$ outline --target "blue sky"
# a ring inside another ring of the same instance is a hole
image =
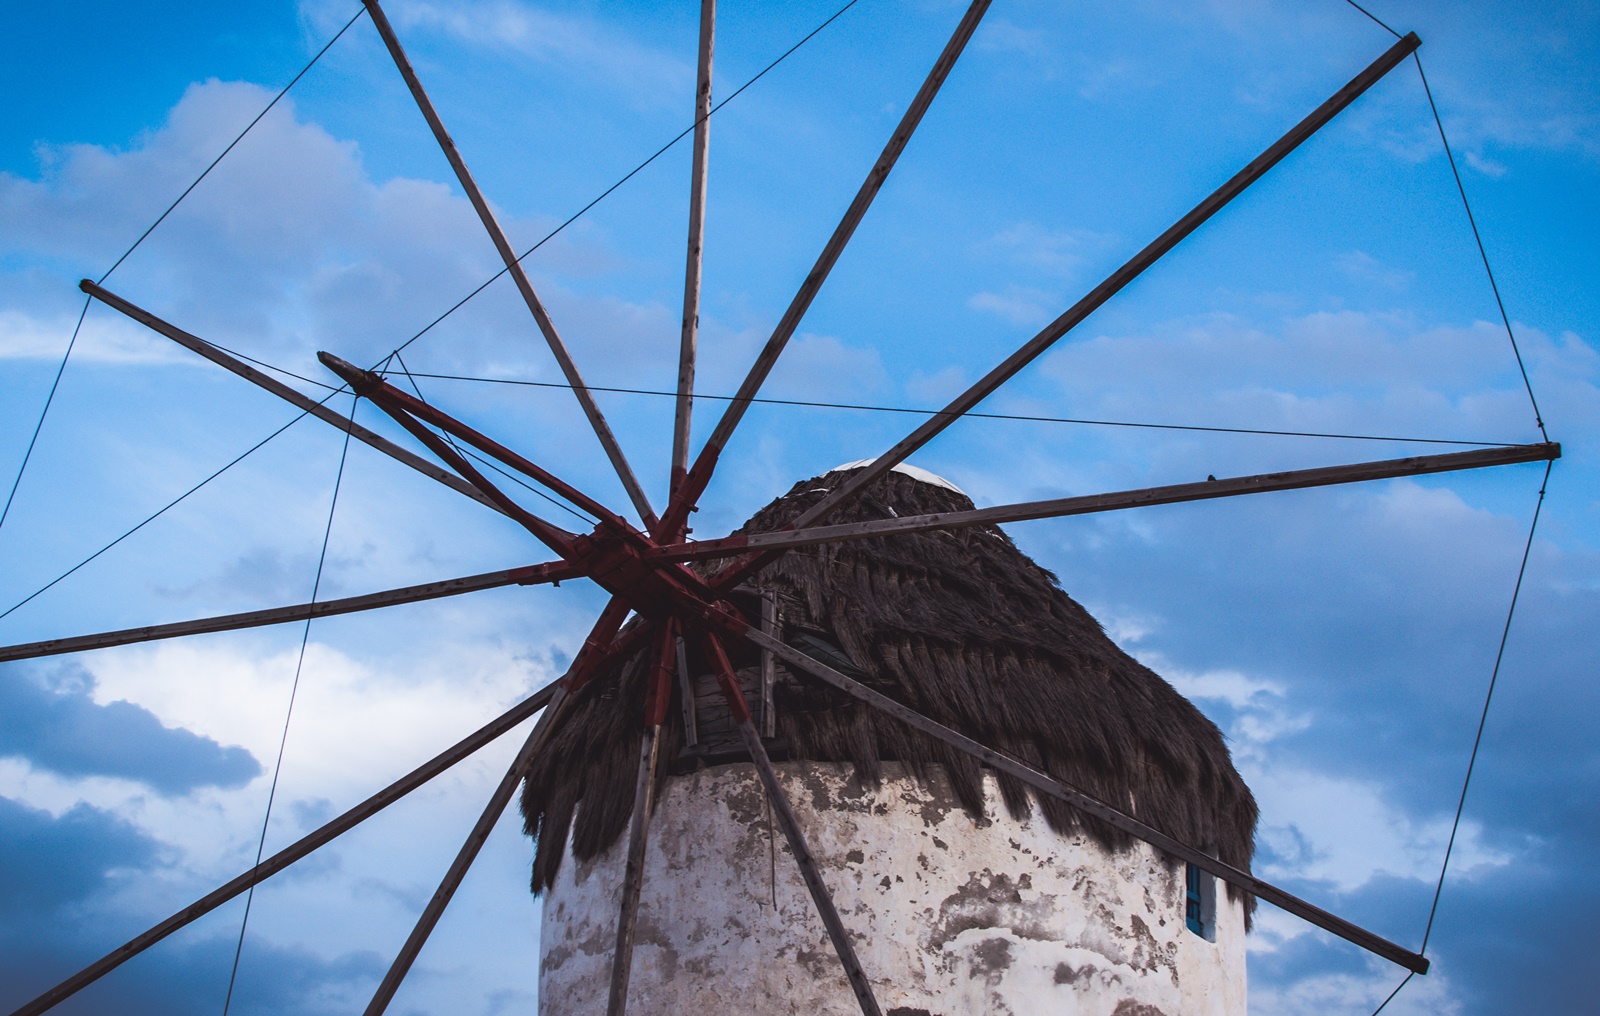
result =
[[[1419,941],[1541,474],[1517,468],[1016,525],[1011,531],[1118,639],[1217,719],[1263,806],[1258,871],[1406,945]],[[774,397],[934,408],[1005,356],[1384,50],[1391,37],[1345,3],[1260,0],[1100,5],[996,2],[766,389]],[[1578,1011],[1590,1006],[1600,717],[1600,517],[1594,447],[1599,434],[1600,14],[1589,4],[1394,4],[1373,13],[1424,38],[1422,54],[1552,438],[1563,440],[1429,952],[1436,964],[1386,1011],[1447,1014]],[[997,413],[1499,441],[1539,437],[1414,67],[1405,65],[984,406]],[[300,639],[287,627],[0,666],[0,1003],[18,1003],[250,864]],[[108,280],[108,287],[211,340],[320,381],[315,349],[374,362],[494,272],[495,255],[364,18]],[[306,3],[28,5],[0,44],[0,472],[9,487],[80,307],[77,278],[99,276],[359,5]],[[690,122],[697,5],[534,4],[520,0],[396,0],[390,12],[457,141],[520,247],[541,237]],[[701,390],[729,393],[777,319],[962,11],[950,3],[863,0],[713,121]],[[286,844],[558,674],[600,604],[595,590],[503,590],[313,626],[267,849]],[[21,600],[291,419],[287,406],[94,306],[0,537],[0,611]],[[341,448],[336,431],[304,421],[0,623],[4,643],[296,602],[309,597]],[[362,1004],[510,756],[500,744],[258,893],[234,1002],[237,1012],[322,1013]],[[690,162],[680,144],[528,259],[530,269],[591,384],[661,390],[673,380]],[[971,419],[915,457],[988,504],[1410,454],[1417,446]],[[543,559],[540,547],[506,521],[358,446],[344,469],[322,590],[341,596]],[[537,914],[525,891],[529,844],[503,822],[396,1003],[396,1011],[527,1012],[535,989]],[[749,413],[695,524],[719,536],[797,479],[883,450],[915,416],[761,405]],[[1266,1013],[1367,1013],[1400,979],[1396,970],[1264,907],[1249,959],[1253,1009]],[[618,506],[626,502],[566,392],[424,379],[426,395]],[[86,991],[69,1012],[219,1012],[241,910],[224,908]],[[503,279],[406,351],[412,371],[548,381],[559,375]],[[725,96],[835,9],[827,3],[727,3],[720,13],[715,93]],[[601,400],[658,506],[665,484],[671,401],[616,393]]]

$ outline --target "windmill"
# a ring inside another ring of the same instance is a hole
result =
[[[424,444],[433,460],[402,448],[97,283],[84,282],[88,295],[423,473],[516,521],[556,556],[544,563],[350,598],[5,648],[0,659],[14,660],[346,613],[490,588],[588,578],[613,595],[567,676],[385,790],[18,1010],[41,1012],[172,932],[314,851],[537,712],[539,720],[390,970],[368,1012],[382,1012],[429,936],[495,821],[583,688],[619,656],[644,652],[655,662],[637,785],[651,787],[678,670],[678,640],[692,642],[709,661],[862,1011],[879,1012],[873,988],[793,816],[729,657],[744,646],[919,731],[1105,824],[1419,974],[1427,959],[1336,917],[1125,812],[866,686],[841,667],[782,640],[730,600],[736,590],[795,548],[1290,489],[1554,459],[1561,452],[1555,443],[1509,446],[1002,506],[841,524],[835,515],[1032,362],[1413,53],[1420,41],[1407,35],[1090,293],[893,448],[850,474],[778,531],[690,541],[685,527],[727,444],[988,8],[982,0],[970,6],[753,368],[698,455],[690,457],[689,428],[693,392],[709,119],[714,4],[703,3],[689,251],[670,495],[657,513],[460,153],[456,149],[378,2],[367,0],[366,10],[478,214],[629,497],[636,519],[629,519],[499,442],[396,386],[391,378],[323,353],[325,366]],[[473,462],[464,446],[533,481],[600,520],[592,533],[571,533],[526,510]],[[650,810],[646,793],[629,830],[629,863],[613,964],[612,1011],[625,1002]]]

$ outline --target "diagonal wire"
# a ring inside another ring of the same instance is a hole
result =
[[[1483,265],[1512,348],[1534,413],[1538,429],[1548,442],[1548,436],[1519,346],[1496,281],[1455,159],[1444,129],[1440,115],[1418,55],[1414,51],[1413,56],[1448,161]]]
[[[1445,878],[1474,770],[1513,619],[1553,465],[1552,461],[1547,464],[1521,560],[1510,604],[1508,609],[1470,756],[1438,881],[1419,953],[1424,952],[1433,927]]]
[[[697,118],[694,122],[553,229],[537,242],[517,257],[518,262],[525,259],[637,174],[655,161],[696,129],[702,121],[707,119],[762,78],[855,5],[860,0],[850,0],[708,111],[704,117]],[[445,311],[400,345],[396,351],[403,350],[443,321],[510,270],[504,267]]]
[[[302,412],[275,430],[270,434],[147,517],[78,563],[10,607],[0,613],[2,619],[54,586],[117,545],[192,495],[304,418],[310,413]],[[334,396],[330,395],[322,401],[326,402]]]
[[[308,643],[312,618],[306,617],[294,675],[261,830],[253,872],[259,869],[279,781],[288,736]],[[331,533],[350,444],[350,427],[346,429],[312,590],[311,602],[315,604],[320,590]],[[252,884],[248,890],[222,1014],[226,1016],[230,1009],[256,886]],[[358,397],[352,404],[350,417],[352,428],[359,401]]]
[[[865,404],[837,403],[761,397],[743,397],[697,393],[695,398],[707,400],[921,415],[928,416],[956,415],[972,418],[1133,428],[1315,438],[1492,447],[1499,447],[1512,442],[1501,442],[1326,432],[1313,432],[1234,427],[1176,424],[1012,414],[971,412],[955,414],[940,410]],[[569,389],[571,385],[563,383],[417,372],[414,376],[459,381],[547,388]],[[676,398],[677,392],[659,390],[586,385],[590,391],[668,397]]]
[[[310,69],[364,12],[363,6],[339,30],[272,99],[267,105],[139,236],[96,281],[102,283],[114,272],[265,116]],[[61,361],[6,501],[4,509],[0,511],[0,528],[4,523],[28,464],[81,329],[90,301],[87,297]]]
[[[366,9],[363,5],[284,87],[277,93],[267,105],[160,215],[96,282],[103,283],[143,242],[167,217],[266,115],[354,23]]]
[[[558,507],[563,509],[587,524],[592,525],[596,524],[596,520],[592,519],[545,492],[529,484],[521,477],[504,469],[497,463],[487,457],[476,454],[472,449],[462,446],[447,432],[440,431],[441,437],[459,454],[474,460]],[[399,365],[400,371],[404,374],[420,401],[428,403],[413,375],[409,370],[398,350],[392,354],[393,361]]]
[[[0,613],[1,619],[55,585],[95,559],[201,488],[277,436],[306,414],[301,414],[230,462],[182,495],[136,525],[108,544],[22,600]],[[619,187],[658,158],[699,125],[700,118],[694,123],[580,209],[522,254],[517,260],[525,259]],[[713,114],[754,84],[786,59],[812,38],[854,6],[860,0],[850,0],[829,17],[772,61],[709,111],[707,117]],[[396,348],[376,369],[383,371],[398,353],[419,339],[490,285],[508,270],[504,268],[460,300]],[[246,134],[265,114],[310,68],[353,23],[366,8],[362,7],[340,30],[292,80],[272,101],[266,109],[246,129]],[[198,178],[162,215],[123,255],[101,278],[102,282],[150,233],[199,182]],[[202,180],[223,156],[219,156],[201,175]],[[228,146],[223,155],[233,148],[243,136],[243,133]],[[11,492],[13,496],[21,478],[20,470]],[[511,476],[498,467],[486,462],[503,475]],[[519,478],[510,477],[523,486],[529,486]],[[330,393],[329,398],[345,389],[341,388]],[[547,497],[535,488],[529,487],[534,492]],[[43,415],[40,416],[39,427],[43,426]],[[66,366],[64,358],[61,370]],[[11,501],[8,497],[7,510]],[[46,411],[50,408],[47,400]],[[298,377],[287,371],[281,371]],[[573,510],[562,504],[569,511]]]
[[[1546,466],[1522,555],[1512,596],[1507,612],[1459,798],[1421,944],[1418,953],[1425,954],[1434,924],[1472,778],[1503,659],[1547,489],[1554,462],[1550,460]],[[1377,1016],[1412,979],[1409,974],[1374,1011],[1373,1016]]]
[[[0,529],[3,527],[47,416],[78,337],[89,306],[90,299],[86,297],[65,352],[59,364],[42,409],[31,436],[4,506],[0,513]]]
[[[1386,23],[1373,14],[1355,0],[1346,0],[1347,3],[1369,19],[1397,38],[1402,36]]]
[[[1407,973],[1405,977],[1377,1007],[1373,1012],[1371,1016],[1378,1016],[1409,982],[1415,975],[1415,971]]]
[[[592,208],[598,203],[613,192],[624,183],[653,162],[684,137],[691,133],[700,122],[699,118],[694,123],[658,150],[584,206],[518,257],[519,261],[527,257],[537,250],[563,230],[574,221]],[[763,77],[821,31],[855,5],[860,0],[850,0],[833,14],[768,64],[760,71],[728,96],[714,106],[707,115],[708,116],[716,112]],[[398,346],[376,369],[384,370],[392,358],[404,349],[419,339],[485,289],[508,270],[504,268],[472,291],[409,338]],[[160,511],[141,522],[133,528],[77,565],[28,597],[0,614],[0,618],[2,618],[60,581],[122,540],[133,533],[177,503],[175,500]],[[180,501],[208,482],[239,461],[256,450],[268,441],[275,437],[295,421],[291,422],[253,447],[223,468],[183,495],[176,499]],[[316,58],[312,60],[313,64],[341,34],[353,24],[355,19],[361,15],[359,10],[356,15],[341,29],[339,34],[319,51]],[[310,63],[306,68],[289,83],[291,87],[309,68]],[[117,263],[119,265],[134,248],[130,248]],[[194,184],[179,197],[180,202],[194,186]],[[288,85],[273,101],[274,104],[289,87]],[[300,377],[287,371],[283,371],[279,368],[271,368],[296,377]],[[520,478],[515,478],[520,485],[527,486]],[[145,237],[155,228],[153,224],[151,229],[145,231]],[[109,270],[101,279],[101,282],[110,274]],[[234,143],[229,145],[229,150],[238,142],[236,138]],[[21,473],[19,472],[16,483],[20,483]],[[163,213],[162,218],[173,209],[169,207],[168,211]],[[505,475],[503,471],[496,466],[495,469]],[[15,483],[11,494],[15,493],[16,485]],[[42,428],[43,415],[39,424]],[[65,360],[63,360],[62,370],[65,365]],[[302,380],[310,381],[310,379],[302,378]],[[319,384],[318,382],[311,381],[310,383]],[[145,238],[141,235],[140,242]],[[256,121],[249,125],[253,127]],[[210,166],[205,172],[210,172]],[[138,246],[137,241],[133,247]],[[220,162],[221,155],[217,158]],[[264,110],[262,115],[264,116],[266,111]],[[573,510],[567,507],[567,511]],[[258,116],[257,121],[262,117]],[[112,265],[114,269],[117,265]],[[48,401],[46,407],[48,411]],[[250,130],[247,126],[246,131]],[[535,490],[536,493],[542,493]]]

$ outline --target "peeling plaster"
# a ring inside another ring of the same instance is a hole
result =
[[[844,765],[793,761],[777,768],[884,1011],[905,1016],[1043,1012],[1100,1016],[1241,1016],[1246,1012],[1243,912],[1219,893],[1215,943],[1188,932],[1183,919],[1183,882],[1175,868],[1144,845],[1113,855],[1084,837],[1056,835],[1043,821],[1011,819],[992,776],[986,781],[990,813],[976,823],[957,806],[939,780],[924,788],[888,762],[878,788],[863,787]],[[706,769],[670,779],[653,818],[629,997],[630,1013],[760,1013],[851,1015],[859,1011],[781,834],[773,832],[758,779],[749,764]],[[540,987],[542,1016],[602,1013],[605,1008],[625,849],[624,840],[587,866],[568,859],[544,901]]]

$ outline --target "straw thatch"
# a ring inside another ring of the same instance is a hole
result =
[[[785,638],[816,655],[823,644],[837,648],[867,684],[992,747],[1013,754],[1090,794],[1248,871],[1253,851],[1257,804],[1236,771],[1220,730],[1160,677],[1118,648],[1089,613],[1060,589],[1053,575],[1029,559],[995,526],[902,536],[791,551],[768,567],[758,579],[781,603]],[[536,893],[553,883],[570,828],[573,854],[582,861],[604,852],[625,830],[632,807],[641,733],[645,663],[636,657],[588,686],[524,784],[522,804],[527,833],[539,837],[532,882]],[[778,740],[773,756],[853,763],[860,780],[876,782],[882,760],[900,760],[923,779],[940,770],[969,814],[983,814],[982,769],[973,759],[839,693],[784,674],[776,694]],[[966,495],[895,472],[883,477],[827,520],[841,522],[972,509]],[[834,472],[800,484],[756,514],[740,533],[779,529],[847,475]],[[1127,837],[1053,799],[1035,799],[1051,827],[1062,833],[1084,832],[1111,849],[1128,846]],[[1030,809],[1030,792],[1012,776],[998,775],[1004,803],[1019,818]],[[663,760],[682,760],[682,729],[670,721],[663,736]],[[753,668],[756,658],[747,650],[734,656],[736,667]],[[705,671],[696,654],[691,654],[691,672]]]

